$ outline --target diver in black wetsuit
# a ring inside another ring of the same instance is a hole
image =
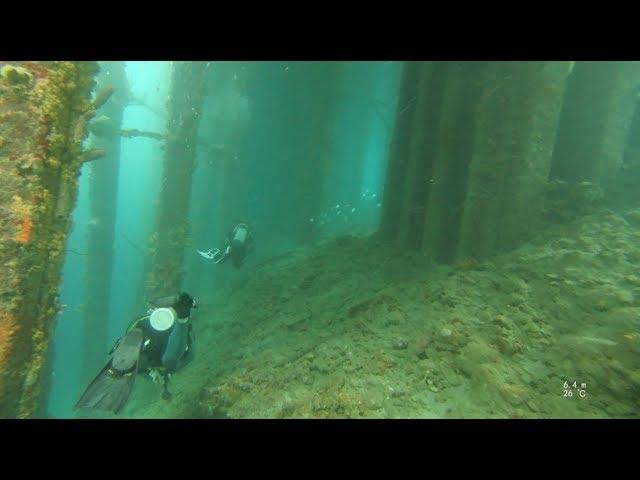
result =
[[[155,382],[162,382],[164,400],[172,398],[168,390],[168,383],[172,374],[191,361],[195,354],[194,336],[190,319],[191,309],[196,307],[196,302],[189,294],[185,292],[153,301],[147,314],[133,321],[122,338],[118,339],[109,353],[113,357],[83,393],[75,408],[89,408],[112,411],[117,414],[128,400],[137,374],[149,375]]]
[[[253,237],[248,226],[244,223],[237,223],[225,238],[225,245],[223,251],[217,248],[213,251],[205,252],[198,250],[198,253],[204,257],[212,260],[217,264],[222,264],[231,258],[233,265],[237,268],[241,267],[247,255],[253,251],[254,247]]]

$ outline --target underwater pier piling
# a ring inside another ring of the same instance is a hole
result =
[[[91,335],[92,341],[84,343],[83,360],[83,379],[89,381],[104,361],[104,351],[108,349],[107,329],[108,325],[116,216],[121,137],[116,133],[121,129],[123,116],[128,97],[128,86],[123,62],[119,61],[100,62],[100,73],[96,79],[98,92],[111,88],[114,95],[99,109],[97,114],[111,125],[112,134],[97,135],[93,133],[90,138],[92,147],[106,152],[104,157],[90,164],[89,187],[90,220],[87,236],[86,297],[84,315],[84,331]]]
[[[0,418],[25,418],[33,416],[38,407],[42,384],[42,370],[54,328],[54,320],[61,308],[57,298],[67,237],[71,226],[71,216],[76,200],[79,173],[84,157],[82,144],[87,132],[87,123],[95,114],[95,106],[89,101],[98,67],[96,62],[3,62],[0,66],[0,171],[3,177],[0,192],[0,261],[3,265],[5,281],[0,291]]]
[[[218,247],[222,249],[222,245],[218,245],[231,228],[234,221],[247,220],[239,217],[246,215],[246,199],[249,194],[249,188],[246,181],[246,160],[238,153],[246,124],[250,120],[235,112],[234,122],[226,133],[225,146],[234,154],[222,156],[222,160],[217,162],[217,168],[211,171],[210,181],[213,193],[211,200],[210,214],[214,224],[217,237],[215,241]],[[223,92],[232,92],[238,98],[245,98],[247,87],[248,78],[252,71],[251,62],[219,62],[209,74],[211,84],[215,94],[215,89],[218,84]],[[208,275],[215,285],[221,285],[225,283],[226,277],[220,269],[214,269],[213,273]]]
[[[312,109],[313,115],[306,120],[310,123],[307,127],[309,133],[305,139],[304,151],[309,155],[305,161],[296,161],[290,165],[292,177],[299,179],[295,192],[298,196],[297,203],[302,210],[300,217],[305,219],[318,218],[325,207],[326,197],[324,179],[328,173],[332,151],[333,125],[336,103],[338,99],[340,80],[343,73],[344,65],[339,62],[314,62],[306,66],[306,74],[312,77],[316,86],[313,92],[308,95],[316,104],[318,108]],[[306,222],[295,222],[300,227],[297,236],[301,243],[305,243],[315,240],[319,232],[313,223]]]
[[[411,140],[414,135],[413,127],[416,123],[414,119],[416,109],[415,105],[418,94],[426,94],[425,90],[420,89],[419,81],[424,69],[431,68],[432,62],[405,62],[402,69],[398,98],[398,102],[390,148],[390,155],[385,184],[385,192],[380,230],[383,235],[404,245],[411,245],[416,248],[420,243],[419,239],[408,244],[407,233],[400,234],[401,225],[408,223],[413,211],[418,212],[425,207],[414,198],[414,187],[410,174],[414,172],[417,177],[416,166],[408,167]],[[410,198],[410,204],[402,202],[406,198]],[[426,163],[414,161],[419,164]]]
[[[476,130],[468,176],[456,259],[480,259],[496,252],[509,250],[528,240],[542,226],[549,173],[570,62],[490,62],[484,80],[483,93],[475,113]]]
[[[416,217],[424,216],[424,207],[418,199],[425,198],[425,193],[429,183],[424,180],[430,173],[433,161],[435,130],[439,109],[443,82],[438,80],[444,72],[444,68],[437,68],[431,61],[413,65],[415,71],[407,74],[412,76],[416,75],[416,90],[414,94],[412,105],[401,107],[404,109],[411,108],[406,118],[411,119],[409,137],[405,144],[407,149],[406,158],[406,175],[398,177],[402,191],[399,199],[402,213],[397,223],[397,234],[400,243],[415,248],[419,246],[422,230],[420,221],[416,221]],[[426,106],[427,102],[431,102],[431,108],[427,110]],[[406,124],[408,121],[399,121],[399,124]],[[437,111],[436,118],[432,118]]]
[[[603,184],[618,172],[622,164],[635,109],[638,104],[638,95],[640,91],[640,61],[585,61],[576,63],[568,82],[566,95],[558,132],[558,140],[554,154],[552,177],[574,184],[584,181]]]
[[[448,62],[444,64],[436,63],[435,69],[445,68],[445,78],[440,92],[433,92],[441,96],[437,125],[434,130],[436,137],[431,139],[434,148],[430,161],[431,167],[422,180],[427,186],[426,198],[420,199],[425,206],[424,215],[416,218],[423,230],[421,248],[427,258],[431,258],[444,262],[452,262],[457,238],[459,234],[459,226],[466,189],[467,174],[472,156],[476,123],[473,116],[478,103],[483,70],[489,67],[483,62],[466,62],[462,63]]]
[[[145,290],[148,298],[154,298],[174,293],[180,289],[184,273],[184,253],[190,242],[189,205],[191,194],[192,177],[195,166],[196,146],[207,78],[208,62],[180,62],[173,62],[169,99],[167,103],[168,118],[167,129],[168,134],[165,145],[165,158],[155,231],[150,239],[151,263],[148,267],[148,272]]]
[[[542,215],[551,159],[567,76],[572,62],[407,62],[404,67],[386,187],[381,232],[385,237],[403,246],[422,250],[428,258],[440,262],[477,261],[499,250],[513,247],[525,240]]]

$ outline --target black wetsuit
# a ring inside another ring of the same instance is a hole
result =
[[[248,228],[245,224],[238,224],[228,234],[225,239],[225,246],[223,251],[218,253],[214,259],[216,264],[221,264],[225,262],[230,258],[236,268],[239,268],[242,264],[247,254],[253,252],[253,238]]]
[[[192,360],[195,354],[194,347],[194,336],[191,322],[180,323],[176,321],[170,328],[164,331],[157,331],[150,324],[150,316],[148,315],[135,320],[127,331],[137,328],[141,329],[143,333],[143,341],[141,350],[139,371],[146,373],[153,369],[157,369],[167,373],[172,373]]]
[[[156,330],[150,323],[152,309],[146,315],[138,318],[131,323],[125,334],[116,343],[109,353],[111,359],[85,390],[74,408],[87,408],[111,411],[117,413],[124,407],[131,393],[137,373],[150,374],[156,381],[161,375],[163,383],[163,398],[168,400],[172,397],[167,388],[170,375],[182,367],[195,357],[194,338],[190,315],[191,309],[196,307],[196,302],[188,293],[182,293],[159,299],[152,303],[154,308],[169,307],[173,308],[177,316],[170,327],[162,331]]]

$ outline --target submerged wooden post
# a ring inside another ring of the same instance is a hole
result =
[[[181,287],[184,270],[183,260],[185,248],[189,247],[190,243],[189,205],[191,193],[191,184],[196,152],[197,136],[206,84],[206,72],[208,67],[206,62],[174,62],[173,67],[168,105],[168,118],[167,131],[172,134],[167,137],[165,148],[165,161],[155,230],[151,238],[151,259],[150,272],[147,278],[146,291],[149,298],[159,297],[177,292]]]
[[[53,330],[55,317],[59,311],[58,294],[65,247],[71,223],[71,214],[76,202],[77,180],[83,159],[82,145],[88,121],[96,112],[89,99],[97,69],[96,62],[1,62],[0,67],[0,170],[2,177],[0,188],[0,256],[5,280],[0,288],[0,418],[31,417],[37,409],[42,380],[42,368]]]

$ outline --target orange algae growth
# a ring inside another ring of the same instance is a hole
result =
[[[14,335],[17,333],[17,327],[15,319],[13,315],[6,312],[0,314],[0,370],[1,372],[7,359],[11,344],[12,344]]]
[[[33,231],[33,222],[31,217],[25,217],[21,222],[19,232],[16,238],[17,243],[26,244],[30,241]]]

